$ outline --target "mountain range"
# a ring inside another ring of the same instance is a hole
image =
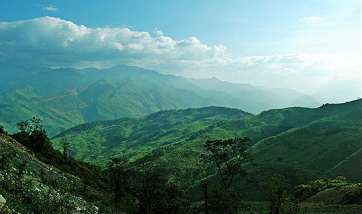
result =
[[[320,105],[315,99],[307,95],[288,89],[275,89],[265,88],[248,84],[237,84],[222,81],[216,78],[200,79],[192,79],[170,75],[161,74],[155,71],[124,65],[120,65],[105,69],[85,69],[63,68],[54,69],[48,68],[30,68],[5,65],[1,65],[0,96],[0,123],[10,132],[16,132],[16,122],[28,119],[35,115],[43,119],[44,126],[51,137],[70,127],[90,121],[105,120],[128,117],[138,117],[165,110],[193,108],[212,106],[220,106],[232,108],[238,108],[250,113],[257,114],[264,110],[294,106],[315,107]]]
[[[246,84],[238,84],[221,81],[216,78],[194,79],[162,74],[152,70],[123,65],[105,69],[43,68],[29,68],[5,65],[1,67],[0,92],[0,123],[10,133],[17,132],[16,123],[22,120],[26,120],[36,115],[43,119],[44,128],[52,138],[52,144],[58,150],[62,151],[61,140],[69,142],[68,154],[71,168],[77,160],[81,165],[104,169],[112,158],[128,159],[135,168],[143,156],[156,154],[168,172],[166,179],[180,187],[194,201],[200,201],[202,181],[208,180],[215,187],[219,180],[216,168],[200,163],[200,156],[206,153],[204,143],[209,140],[228,139],[243,137],[249,137],[252,141],[247,144],[247,151],[253,156],[253,161],[242,166],[248,172],[246,177],[236,177],[232,188],[243,194],[245,200],[254,201],[267,200],[261,184],[275,175],[283,175],[292,187],[307,183],[314,180],[326,182],[337,179],[346,178],[350,182],[361,183],[361,99],[339,104],[320,104],[310,96],[288,89],[272,89]],[[1,144],[12,144],[13,140],[6,138]]]

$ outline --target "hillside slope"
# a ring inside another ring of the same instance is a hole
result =
[[[236,109],[232,109],[220,107],[207,107],[198,109],[175,110],[163,111],[139,118],[124,118],[107,121],[97,121],[76,126],[56,136],[53,142],[56,148],[60,148],[59,141],[62,137],[68,138],[72,145],[72,155],[77,158],[93,162],[103,163],[109,159],[113,155],[134,159],[143,155],[156,148],[173,145],[173,144],[185,141],[200,130],[204,129],[214,124],[227,120],[236,120],[253,116],[252,114]]]
[[[66,190],[70,187],[75,188],[79,181],[75,176],[65,173],[52,166],[46,164],[38,160],[31,151],[10,137],[0,133],[0,184],[0,194],[6,201],[5,208],[0,206],[0,213],[11,213],[15,212],[26,213],[51,213],[78,212],[97,213],[98,208],[91,203],[84,200],[81,196],[77,196]]]

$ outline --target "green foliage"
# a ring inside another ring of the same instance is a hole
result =
[[[30,144],[28,146],[36,151],[40,153],[45,153],[51,150],[52,150],[51,143],[47,135],[44,131],[40,130],[36,130],[32,132],[31,133],[29,137]]]
[[[286,213],[297,213],[298,209],[298,207],[296,203],[289,198],[288,200],[287,195],[288,197],[287,192],[289,184],[289,182],[284,176],[280,175],[274,175],[268,180],[263,182],[262,185],[268,195],[269,207],[269,213],[273,214]]]
[[[352,183],[352,184],[340,186],[339,188],[344,192],[345,192],[345,196],[344,196],[346,201],[348,201],[345,203],[352,204],[358,204],[362,205],[362,184],[360,183]]]
[[[18,129],[19,127],[20,132],[23,132],[29,134],[31,131],[31,129],[28,121],[26,119],[25,121],[21,121],[17,123]]]
[[[21,121],[17,123],[18,129],[19,127],[20,132],[23,132],[29,135],[34,131],[42,131],[42,123],[41,125],[42,120],[38,116],[34,116],[30,119],[30,123],[28,120]]]
[[[209,213],[213,213],[215,214],[222,213],[229,214],[233,213],[237,213],[241,206],[242,206],[241,202],[241,197],[240,193],[232,189],[226,189],[228,190],[220,189],[213,189],[209,194],[208,207]]]
[[[60,145],[61,145],[63,152],[63,156],[65,160],[68,156],[68,151],[70,147],[70,143],[66,138],[62,138],[60,141]]]
[[[310,182],[306,184],[302,184],[295,187],[292,192],[293,196],[297,198],[302,201],[310,200],[313,201],[323,201],[323,203],[331,203],[331,204],[335,203],[352,204],[362,204],[361,197],[361,193],[362,187],[360,183],[348,183],[346,178],[342,176],[338,176],[334,179],[321,179]]]
[[[54,154],[55,153],[54,149],[53,149],[49,138],[46,132],[42,127],[41,121],[43,121],[37,116],[35,116],[31,118],[30,122],[26,120],[17,123],[20,131],[12,135],[12,137],[25,146],[31,149],[42,157],[43,156],[50,156]]]
[[[252,157],[250,153],[246,152],[246,148],[245,146],[246,142],[251,141],[249,138],[245,137],[246,138],[239,138],[224,140],[220,140],[206,141],[204,147],[211,154],[202,154],[200,157],[202,163],[209,164],[215,164],[220,177],[221,178],[223,190],[225,191],[230,188],[231,185],[235,176],[239,174],[245,176],[246,172],[241,165],[252,160]]]
[[[12,164],[10,160],[11,160],[11,156],[15,155],[14,154],[1,151],[0,154],[0,170],[9,170],[11,168]]]
[[[109,174],[109,181],[113,194],[114,208],[117,213],[121,209],[120,204],[121,200],[125,201],[126,197],[130,194],[131,190],[130,180],[131,180],[132,173],[129,162],[125,159],[115,158],[111,158],[110,162],[108,164],[106,172]]]
[[[209,190],[209,181],[205,180],[202,181],[205,207],[204,209],[205,213],[235,213],[239,209],[241,198],[241,194],[231,188],[230,188],[236,175],[246,176],[246,172],[242,165],[252,160],[251,154],[247,152],[245,144],[249,141],[252,141],[248,137],[240,138],[221,140],[206,141],[204,145],[205,148],[210,154],[200,154],[200,162],[209,165],[215,165],[222,184],[221,188],[212,188],[210,193]]]
[[[186,212],[187,201],[185,198],[184,192],[175,184],[168,181],[167,177],[170,172],[168,169],[168,164],[160,159],[164,151],[162,150],[155,150],[134,162],[135,171],[134,184],[135,184],[133,192],[138,201],[139,213],[179,213]]]

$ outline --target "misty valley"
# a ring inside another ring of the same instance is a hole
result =
[[[0,86],[0,213],[275,213],[360,213],[362,204],[361,165],[361,98],[341,103],[324,103],[313,97],[290,89],[272,88],[226,82],[216,78],[196,79],[158,73],[153,70],[121,64],[110,68],[96,69],[29,67],[2,64]]]

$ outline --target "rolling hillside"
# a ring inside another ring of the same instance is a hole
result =
[[[100,163],[107,161],[109,157],[115,155],[134,159],[141,156],[154,149],[165,145],[168,146],[188,140],[191,136],[208,127],[226,120],[236,120],[253,116],[252,114],[236,109],[232,109],[220,107],[207,107],[198,109],[174,110],[163,111],[139,118],[124,118],[106,121],[99,121],[87,123],[74,127],[54,137],[56,142],[63,137],[68,138],[72,143],[74,157],[92,162],[94,161]]]
[[[70,127],[90,121],[116,119],[122,117],[138,117],[165,110],[207,107],[214,105],[242,109],[247,112],[256,113],[273,108],[280,108],[292,106],[300,106],[315,107],[319,105],[312,97],[287,89],[269,89],[246,84],[235,84],[221,81],[215,78],[195,80],[169,75],[164,75],[151,70],[147,70],[136,67],[121,65],[106,69],[83,69],[63,68],[59,69],[41,68],[25,68],[13,66],[2,65],[0,71],[3,77],[0,87],[0,123],[10,132],[15,132],[16,122],[27,119],[36,115],[44,119],[44,124],[49,135],[53,136]]]
[[[197,181],[206,175],[205,168],[199,162],[199,155],[204,152],[202,145],[206,140],[221,139],[248,136],[253,140],[248,151],[253,154],[256,166],[248,165],[249,176],[246,180],[242,180],[236,185],[248,192],[254,192],[248,196],[255,200],[260,196],[254,193],[261,192],[258,183],[274,174],[283,174],[294,185],[323,177],[334,178],[339,175],[345,176],[351,182],[361,182],[361,99],[343,104],[327,104],[315,109],[297,107],[265,111],[256,116],[234,109],[212,107],[210,108],[164,111],[140,118],[93,122],[74,127],[56,136],[54,140],[55,146],[59,148],[59,141],[63,136],[70,140],[73,155],[80,159],[100,164],[112,156],[125,157],[133,160],[155,149],[163,150],[163,159],[168,161],[174,169],[174,178],[181,184],[191,187],[199,188]]]

